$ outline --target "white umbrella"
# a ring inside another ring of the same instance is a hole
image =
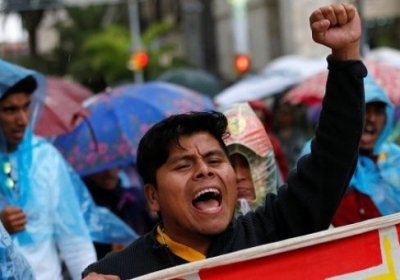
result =
[[[400,50],[387,47],[381,47],[372,50],[367,53],[365,57],[369,60],[372,61],[379,62],[387,64],[394,66],[400,67]]]
[[[266,68],[261,71],[259,75],[254,75],[246,78],[236,83],[222,91],[221,93],[215,96],[214,101],[220,107],[230,106],[231,104],[258,99],[262,99],[281,92],[302,81],[306,78],[325,69],[327,64],[325,58],[316,59],[308,58],[297,55],[288,55],[276,59],[269,64]]]

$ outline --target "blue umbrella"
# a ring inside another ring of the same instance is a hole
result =
[[[153,124],[172,114],[194,111],[201,111],[214,109],[210,98],[179,86],[161,82],[152,82],[139,85],[126,85],[118,87],[109,92],[96,95],[87,107],[89,115],[81,124],[69,133],[61,135],[55,139],[54,144],[61,152],[80,175],[85,176],[107,169],[135,162],[138,144],[141,138]]]

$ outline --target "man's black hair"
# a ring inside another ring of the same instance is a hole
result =
[[[367,104],[365,105],[373,105],[377,106],[381,108],[386,108],[387,105],[388,104],[383,101],[377,100],[373,100],[365,103]]]
[[[142,178],[145,184],[152,184],[156,187],[156,171],[168,160],[170,147],[174,145],[180,148],[179,139],[182,136],[189,136],[195,133],[202,132],[207,132],[215,138],[223,149],[228,157],[228,153],[223,139],[227,134],[227,120],[224,114],[220,112],[212,111],[210,112],[192,112],[184,114],[173,115],[156,124],[144,135],[139,144],[137,156],[137,165],[138,171]]]
[[[36,79],[31,75],[30,75],[22,79],[15,84],[6,91],[1,98],[2,99],[3,99],[10,95],[10,94],[22,92],[26,93],[31,94],[35,91],[38,85]]]

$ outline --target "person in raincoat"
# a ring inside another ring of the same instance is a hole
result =
[[[28,261],[32,268],[36,279],[62,279],[62,269],[61,262],[64,261],[72,279],[80,279],[80,274],[86,265],[96,260],[96,254],[91,239],[106,242],[118,241],[127,243],[134,240],[137,236],[127,225],[106,209],[97,208],[83,183],[54,147],[44,139],[33,135],[32,130],[45,93],[44,77],[35,72],[4,61],[0,60],[0,199],[0,218],[5,228],[12,238],[16,247]]]
[[[369,74],[364,81],[365,86],[366,114],[364,129],[360,143],[359,154],[356,170],[351,180],[349,188],[344,196],[334,217],[332,224],[335,226],[340,226],[355,223],[369,219],[400,212],[400,145],[386,141],[393,129],[394,111],[394,106],[390,101],[386,93],[374,80]],[[303,149],[302,154],[307,154],[310,150],[309,142]]]
[[[360,144],[360,152],[357,167],[353,177],[350,183],[351,187],[344,197],[333,220],[333,225],[337,226],[344,225],[398,212],[400,212],[400,148],[397,144],[388,142],[387,139],[393,130],[394,112],[394,106],[390,101],[384,90],[368,75],[365,81],[366,113],[365,127]]]
[[[16,250],[11,238],[8,233],[4,228],[0,220],[0,279],[7,280],[5,279],[22,280],[35,280],[32,270],[30,266],[26,260],[18,250]]]
[[[236,209],[236,215],[244,214],[255,209],[263,204],[265,197],[267,193],[276,193],[278,184],[277,167],[274,156],[272,145],[262,123],[257,116],[248,103],[241,103],[233,106],[224,112],[228,120],[228,125],[229,137],[225,139],[230,159],[237,177],[238,197],[238,206]]]

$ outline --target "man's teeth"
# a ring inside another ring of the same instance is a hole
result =
[[[211,192],[217,194],[215,195],[219,195],[220,193],[218,189],[214,188],[209,188],[205,189],[197,193],[194,198],[195,199],[199,198],[201,195]]]
[[[365,125],[364,131],[367,132],[372,133],[376,130],[375,129],[373,126],[367,125],[366,127]]]

